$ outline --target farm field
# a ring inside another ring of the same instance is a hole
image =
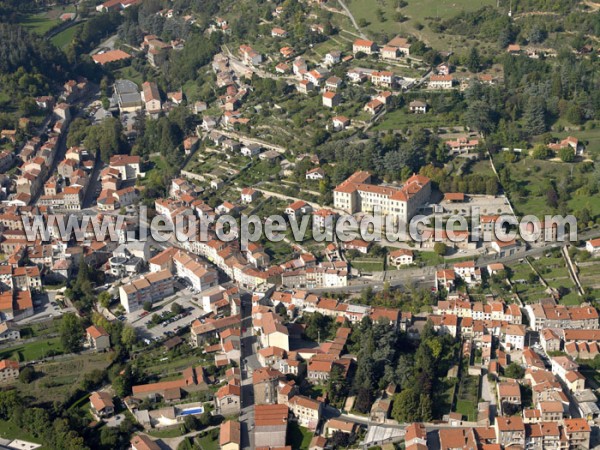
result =
[[[594,290],[600,289],[600,260],[594,259],[595,260],[585,261],[586,262],[580,261],[576,262],[578,273],[579,278],[581,283],[584,288],[590,288]]]
[[[110,354],[103,353],[101,354],[93,354],[73,355],[67,358],[42,363],[35,366],[36,373],[39,373],[38,378],[29,384],[17,383],[16,386],[23,396],[33,396],[38,403],[57,401],[64,401],[80,384],[86,374],[94,370],[104,370],[110,363]]]

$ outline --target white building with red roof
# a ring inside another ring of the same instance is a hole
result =
[[[427,177],[415,174],[406,181],[402,187],[383,186],[372,183],[371,174],[360,170],[352,175],[334,189],[334,207],[352,214],[360,212],[371,213],[378,208],[382,214],[392,216],[394,222],[407,223],[414,215],[419,207],[426,203],[429,199],[431,194],[431,182]]]

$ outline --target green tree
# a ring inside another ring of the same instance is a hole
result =
[[[437,255],[442,256],[444,256],[445,255],[447,251],[447,245],[441,242],[436,242],[434,245],[434,251]]]
[[[117,448],[117,445],[119,441],[119,435],[116,429],[111,427],[103,426],[100,435],[100,442],[102,446],[106,448],[111,449]]]
[[[544,99],[537,96],[530,96],[524,112],[525,130],[531,135],[538,135],[546,132],[545,105]]]
[[[180,314],[183,310],[183,308],[179,303],[175,302],[171,305],[171,312],[174,314]]]
[[[478,50],[474,47],[472,47],[470,51],[466,61],[466,65],[469,71],[475,73],[479,72],[481,65],[481,59]]]
[[[489,134],[493,129],[495,125],[494,123],[493,112],[488,103],[480,100],[476,100],[471,102],[465,114],[465,120],[468,126],[480,132],[485,135]]]
[[[152,310],[152,302],[148,300],[149,301],[144,301],[142,306],[144,310],[148,312]]]
[[[419,409],[420,420],[424,422],[431,422],[433,419],[433,404],[431,396],[428,394],[420,394]]]
[[[519,365],[513,362],[505,369],[504,374],[506,377],[516,379],[522,379],[525,373],[524,369]]]
[[[135,328],[130,325],[125,325],[122,330],[121,335],[121,342],[126,348],[130,349],[134,347],[138,340],[137,332]]]
[[[395,396],[394,399],[392,411],[392,418],[401,423],[420,421],[420,396],[416,389],[412,388],[407,388]]]
[[[59,328],[61,343],[64,350],[69,353],[76,352],[81,348],[81,342],[82,344],[84,330],[80,320],[74,313],[67,313],[63,315]]]
[[[193,415],[189,415],[185,417],[184,421],[184,425],[186,432],[190,432],[195,431],[200,429],[201,427],[200,421]]]
[[[35,379],[36,375],[35,370],[32,366],[27,366],[20,370],[19,377],[19,379],[22,383],[27,384],[31,383]]]
[[[109,292],[107,291],[102,291],[98,296],[98,300],[100,305],[104,308],[108,308],[110,305],[112,298]]]
[[[89,128],[86,135],[84,142],[85,147],[92,153],[99,151],[103,161],[107,163],[111,156],[115,154],[122,153],[126,148],[126,142],[123,133],[123,127],[119,119],[111,117],[106,119],[100,124]]]
[[[558,153],[558,155],[563,162],[565,162],[569,163],[574,161],[575,159],[575,155],[573,149],[569,147],[564,147],[566,148],[561,148]]]
[[[543,160],[548,159],[552,154],[552,150],[551,152],[550,148],[543,144],[539,144],[535,145],[532,151],[532,157],[535,159]]]

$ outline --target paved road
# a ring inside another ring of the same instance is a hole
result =
[[[251,296],[247,293],[242,293],[241,304],[242,326],[241,370],[242,379],[241,400],[241,410],[239,420],[241,424],[241,441],[242,449],[254,449],[254,439],[252,431],[254,424],[254,403],[252,379],[252,371],[260,367],[256,355],[256,338],[252,333],[252,311]]]
[[[103,167],[103,164],[100,157],[100,151],[98,151],[95,158],[94,165],[90,178],[86,192],[85,196],[82,202],[82,207],[87,208],[95,206],[96,200],[98,195],[96,193],[101,187],[100,173]]]
[[[349,9],[342,0],[338,0],[338,2],[342,8],[343,8],[346,13],[346,14],[350,19],[353,25],[363,39],[367,39],[367,37],[361,30],[356,21],[354,17]]]

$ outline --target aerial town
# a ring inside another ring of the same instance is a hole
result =
[[[0,1],[0,449],[265,450],[367,449],[372,450],[586,450],[600,447],[600,165],[600,27],[600,4],[592,0],[443,2],[406,0],[58,0]],[[181,235],[179,225],[192,226],[200,222],[204,232]],[[277,222],[282,226],[271,236],[266,229]],[[247,218],[256,219],[251,240]]]

